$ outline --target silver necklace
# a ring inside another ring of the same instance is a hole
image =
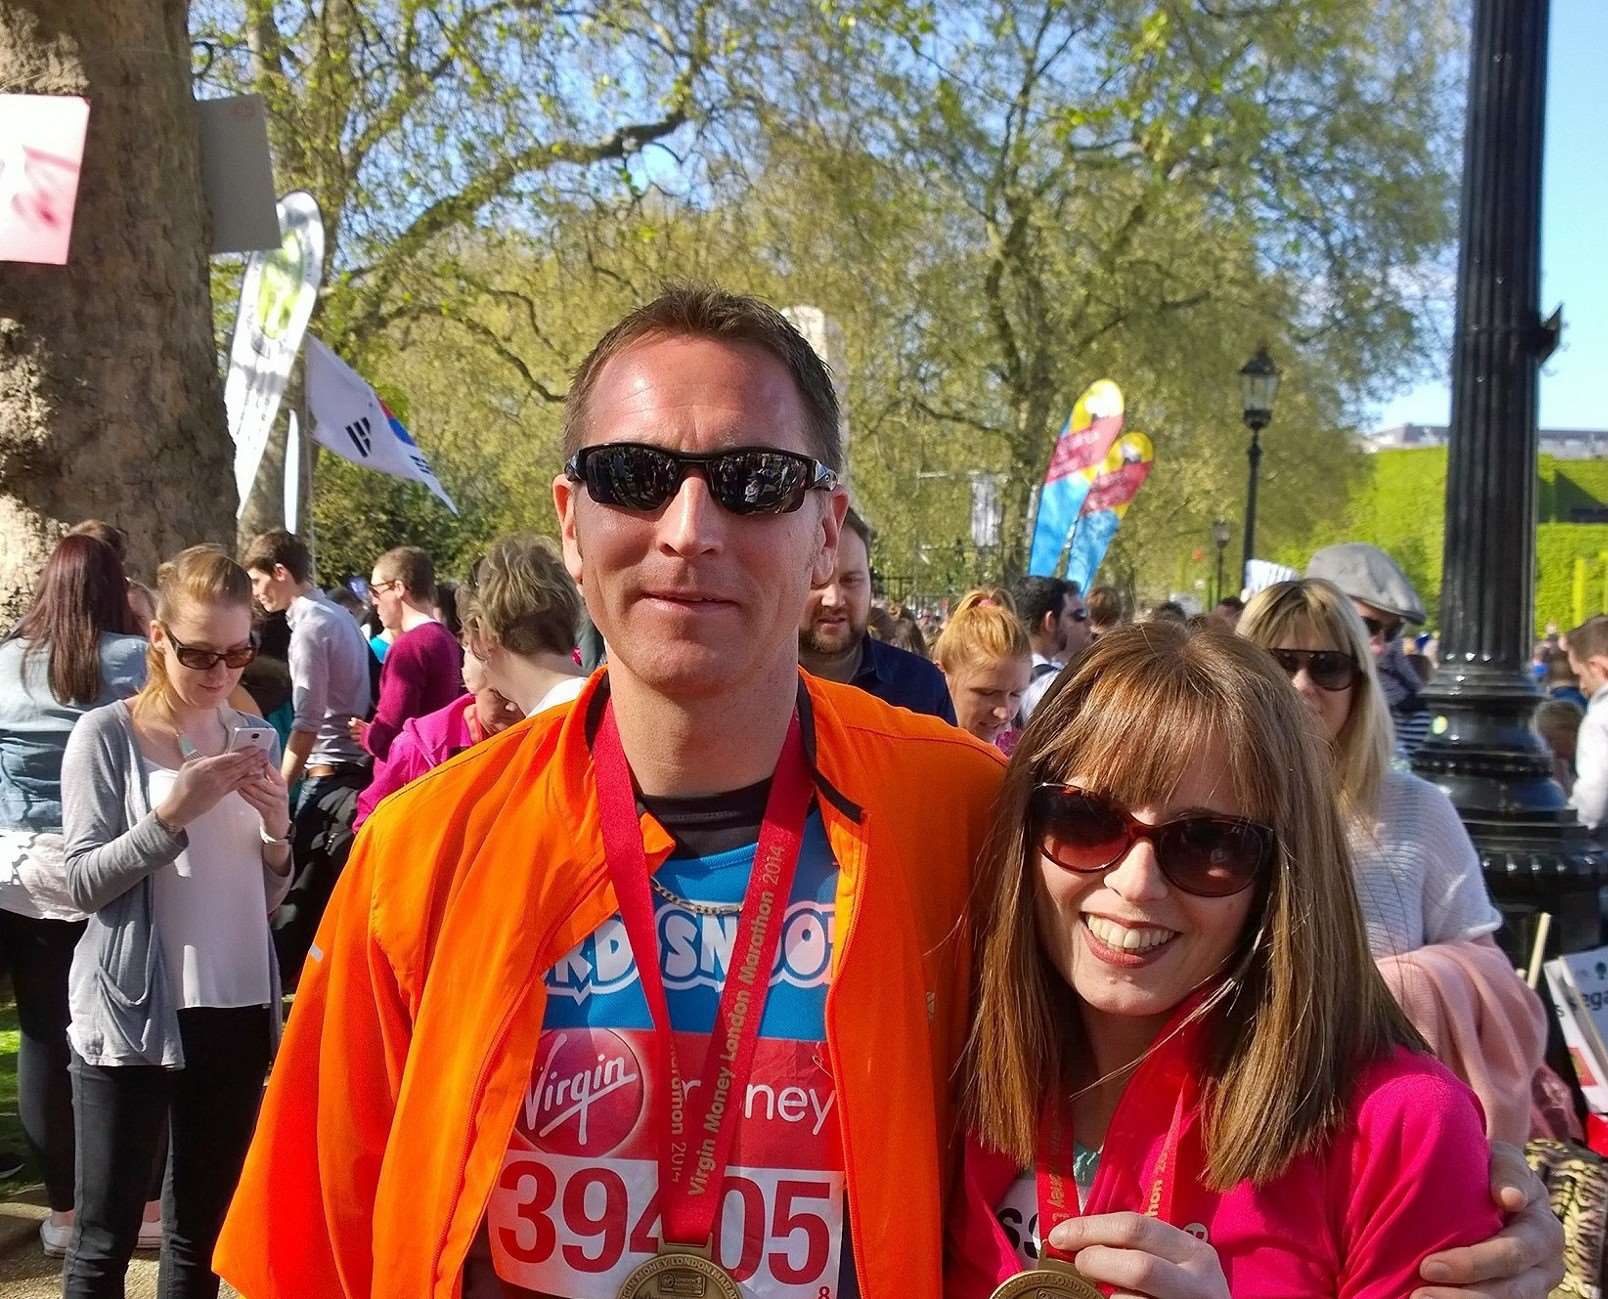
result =
[[[649,880],[650,886],[660,897],[697,915],[722,918],[740,915],[743,903],[727,904],[710,904],[697,902],[680,896],[669,889],[654,876],[650,875]]]

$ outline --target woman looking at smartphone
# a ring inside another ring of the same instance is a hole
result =
[[[1338,810],[1317,731],[1271,657],[1239,637],[1154,623],[1102,636],[1031,719],[1006,776],[995,833],[984,855],[973,1038],[965,1072],[965,1110],[973,1140],[953,1220],[947,1299],[985,1299],[997,1287],[1093,1296],[1078,1276],[1012,1280],[1076,1241],[1076,1271],[1123,1294],[1165,1299],[1315,1295],[1384,1299],[1413,1293],[1426,1255],[1488,1238],[1500,1223],[1487,1187],[1488,1148],[1478,1106],[1469,1090],[1427,1054],[1371,962]]]
[[[75,1221],[64,1277],[65,1297],[121,1296],[150,1171],[166,1121],[171,1136],[164,1188],[160,1289],[174,1299],[217,1295],[218,1281],[209,1268],[212,1250],[248,1144],[273,1043],[278,1037],[280,988],[267,918],[290,882],[289,809],[272,728],[226,703],[255,652],[249,577],[221,551],[195,546],[161,568],[146,685],[133,699],[86,712],[69,739],[63,767],[65,857],[69,890],[89,918],[70,975],[72,1067],[78,1150]]]

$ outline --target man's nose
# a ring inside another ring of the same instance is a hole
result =
[[[675,496],[666,504],[659,520],[659,541],[662,548],[681,556],[712,553],[721,547],[726,514],[715,500],[701,474],[689,472],[683,479]]]

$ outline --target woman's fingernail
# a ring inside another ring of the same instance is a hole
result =
[[[1426,1262],[1421,1269],[1422,1278],[1433,1283],[1445,1282],[1451,1280],[1451,1270],[1446,1264],[1439,1262]]]

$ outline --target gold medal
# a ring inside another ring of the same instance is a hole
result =
[[[735,1280],[704,1253],[662,1247],[659,1253],[633,1270],[621,1285],[618,1299],[742,1299],[742,1293]]]
[[[991,1299],[1104,1299],[1102,1292],[1069,1264],[1053,1258],[1043,1258],[1038,1268],[1020,1273],[1006,1280],[994,1290]]]

